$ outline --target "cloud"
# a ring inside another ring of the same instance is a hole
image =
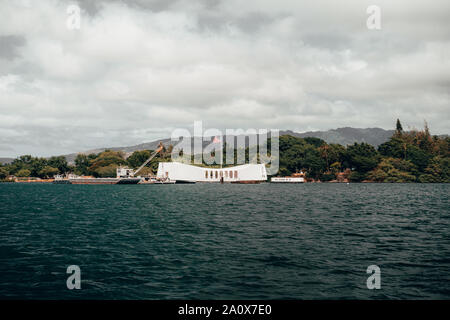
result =
[[[366,28],[368,1],[350,0],[344,4],[330,0],[307,1],[264,0],[257,3],[237,1],[176,0],[170,1],[77,1],[81,8],[81,29],[69,30],[66,26],[68,1],[45,0],[37,1],[0,2],[0,156],[14,156],[25,153],[40,155],[60,154],[99,147],[128,145],[170,136],[170,131],[178,127],[189,128],[195,120],[203,120],[204,127],[231,128],[276,128],[301,131],[324,130],[341,126],[392,128],[396,118],[400,118],[405,126],[421,127],[426,118],[433,133],[448,133],[450,68],[450,29],[447,14],[450,8],[449,1],[440,0],[430,3],[403,1],[378,1],[382,12],[382,29],[374,32]]]
[[[7,60],[11,60],[17,56],[17,49],[24,44],[25,41],[23,36],[8,35],[4,36],[0,36],[0,57]]]

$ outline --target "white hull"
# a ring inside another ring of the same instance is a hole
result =
[[[273,177],[272,179],[271,177],[271,182],[274,183],[304,183],[305,181],[306,180],[302,177]]]
[[[259,181],[261,182],[266,181],[267,177],[266,169],[264,164],[246,164],[233,167],[219,168],[211,168],[196,166],[175,162],[160,162],[158,167],[157,178],[162,180],[165,179],[188,182],[214,182],[219,183],[221,182],[228,183],[226,182],[237,183]]]

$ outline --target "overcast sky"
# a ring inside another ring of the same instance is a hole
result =
[[[450,96],[450,1],[379,0],[323,0],[307,1],[267,0],[253,1],[231,0],[82,1],[30,0],[14,1],[0,0],[0,157],[27,154],[43,156],[71,153],[98,147],[126,146],[168,137],[174,128],[191,128],[195,120],[202,120],[206,128],[277,128],[297,131],[324,130],[346,126],[393,128],[398,117],[405,127],[421,128],[426,119],[433,134],[449,133]],[[366,27],[367,7],[376,3],[381,9],[381,30],[370,30]],[[81,9],[81,29],[67,29],[67,6],[77,4]]]

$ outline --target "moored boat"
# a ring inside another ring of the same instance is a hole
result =
[[[54,184],[138,184],[141,180],[141,178],[128,177],[120,178],[122,177],[112,178],[97,178],[90,176],[78,176],[70,174],[66,177],[59,175],[55,176]]]
[[[167,180],[169,179],[164,180],[155,178],[156,177],[152,177],[148,178],[142,178],[139,184],[174,184],[177,182],[173,180]]]
[[[70,184],[138,184],[141,179],[139,178],[77,178],[73,179],[69,179]]]
[[[302,172],[298,173],[295,173],[290,176],[286,177],[272,177],[270,181],[272,183],[304,183],[305,181],[305,174]]]
[[[231,181],[232,184],[258,184],[262,182],[263,181],[255,180],[245,180],[239,181],[239,180],[237,181]]]

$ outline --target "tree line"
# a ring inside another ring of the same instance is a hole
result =
[[[422,131],[412,130],[405,133],[399,120],[397,120],[397,126],[394,134],[389,140],[376,148],[366,143],[355,143],[346,147],[338,144],[328,144],[319,138],[298,138],[290,136],[280,136],[280,175],[289,175],[300,170],[306,172],[307,178],[323,181],[330,181],[336,179],[339,173],[344,173],[348,181],[357,182],[367,181],[378,182],[450,182],[450,138],[434,136],[430,134],[427,123]]]
[[[151,150],[136,151],[128,157],[125,157],[125,153],[121,151],[104,150],[103,152],[90,154],[78,154],[75,159],[73,164],[69,164],[64,156],[52,157],[47,159],[25,155],[14,159],[12,163],[0,166],[0,180],[5,180],[8,176],[25,177],[51,178],[55,175],[72,173],[83,176],[106,177],[116,177],[116,168],[119,166],[126,166],[136,169],[151,156]],[[170,153],[165,149],[156,157],[151,161],[149,165],[140,172],[140,174],[147,174],[156,171],[159,161],[170,161]]]
[[[337,144],[328,144],[324,140],[312,137],[302,138],[285,135],[279,137],[279,175],[287,176],[300,171],[305,172],[308,179],[325,182],[335,180],[340,176],[353,182],[369,181],[376,182],[450,182],[450,137],[444,137],[432,136],[426,124],[423,130],[404,131],[398,119],[395,132],[389,140],[376,148],[366,143],[356,143],[352,145],[344,146]],[[80,175],[89,175],[97,177],[115,177],[117,166],[126,166],[136,169],[151,156],[151,150],[134,151],[128,158],[122,151],[106,150],[96,154],[77,154],[73,165],[68,164],[64,156],[45,158],[33,157],[29,155],[20,156],[11,163],[0,166],[0,180],[9,176],[50,178],[57,174],[74,173]],[[168,146],[151,161],[140,173],[141,175],[150,174],[155,174],[160,161],[170,161],[172,146]],[[254,154],[247,148],[245,152],[247,163],[249,159],[249,154]],[[224,146],[224,154],[231,151]]]

